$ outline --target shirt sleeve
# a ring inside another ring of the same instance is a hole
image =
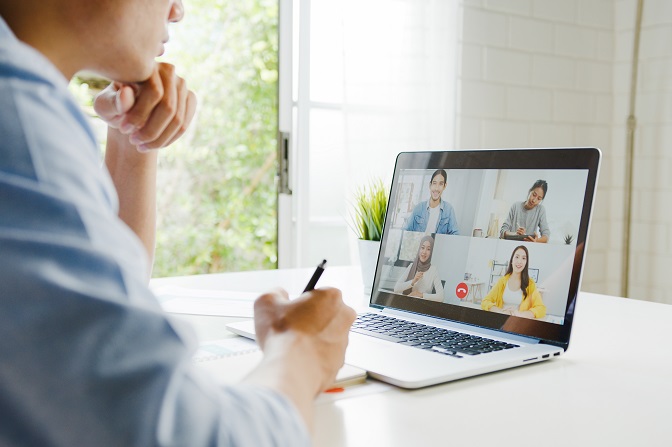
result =
[[[407,281],[406,280],[411,269],[413,264],[411,262],[406,268],[403,273],[399,278],[395,285],[394,290],[397,293],[401,293],[405,290],[412,287],[412,279]]]
[[[503,300],[502,298],[503,292],[503,288],[508,280],[508,277],[505,275],[499,279],[488,293],[483,299],[481,303],[481,308],[484,310],[490,310],[494,306],[502,307],[501,305]]]
[[[431,288],[429,292],[423,293],[423,298],[429,300],[443,302],[444,298],[444,291],[443,286],[439,277],[438,270],[432,265],[427,273],[431,273]],[[433,288],[435,293],[431,293]]]
[[[310,446],[310,439],[308,433],[296,409],[288,399],[275,391],[261,387],[242,384],[213,390],[208,377],[199,377],[200,371],[194,371],[190,366],[191,371],[187,374],[174,376],[175,386],[165,394],[157,430],[158,444],[162,446],[185,445],[212,446]]]
[[[455,212],[455,211],[451,204],[450,209],[450,213],[448,234],[455,235],[459,235],[459,229]]]
[[[547,220],[545,209],[542,205],[538,205],[540,208],[539,223],[538,223],[541,236],[545,236],[550,237],[551,232]]]
[[[3,427],[13,427],[7,439],[13,445],[175,446],[224,446],[309,445],[310,440],[298,412],[287,399],[268,389],[245,385],[222,388],[192,361],[191,330],[170,320],[152,300],[151,292],[139,284],[117,282],[117,266],[100,258],[96,253],[55,247],[50,244],[3,241],[0,261],[3,295],[0,305],[0,376],[0,413],[4,415]],[[125,291],[132,291],[134,303],[123,299]],[[63,258],[57,264],[52,256],[57,253]],[[21,255],[21,251],[31,254],[31,261]]]
[[[508,214],[507,217],[502,225],[500,232],[500,238],[503,238],[508,231],[512,231],[513,222],[515,221],[515,208],[516,204],[515,204],[511,206]]]
[[[31,49],[11,49],[5,38],[0,56],[0,141],[0,148],[0,369],[0,445],[61,446],[227,446],[306,445],[310,442],[303,422],[288,400],[271,390],[250,386],[222,388],[193,363],[194,338],[191,330],[176,323],[162,309],[146,284],[146,253],[138,238],[117,216],[117,199],[111,179],[100,167],[100,152],[86,118],[72,99],[62,75]]]
[[[415,216],[421,214],[421,206],[419,206],[423,203],[421,202],[414,207],[412,212],[410,216],[407,218],[406,225],[404,229],[407,231],[415,231],[417,230]]]

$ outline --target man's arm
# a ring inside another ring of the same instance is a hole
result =
[[[168,146],[183,134],[194,116],[196,104],[195,94],[187,89],[185,81],[175,74],[174,68],[171,64],[159,63],[148,80],[143,82],[129,85],[114,82],[95,99],[94,106],[100,117],[108,123],[108,138],[105,161],[119,197],[119,216],[140,238],[148,254],[150,277],[155,244],[156,202],[156,174],[158,154],[152,150]]]
[[[156,178],[158,153],[154,151],[141,153],[129,141],[129,137],[110,127],[108,133],[105,162],[117,191],[119,199],[119,216],[136,234],[140,239],[148,254],[149,264],[148,273],[151,277],[155,242],[156,204]]]
[[[354,310],[343,303],[340,291],[332,288],[324,288],[302,294],[298,299],[289,302],[286,291],[278,290],[261,296],[255,303],[255,328],[257,341],[264,351],[264,357],[259,367],[248,376],[247,382],[276,390],[288,397],[296,407],[308,426],[312,426],[313,400],[322,391],[333,385],[338,371],[344,363],[345,350],[348,342],[348,331],[356,316]]]

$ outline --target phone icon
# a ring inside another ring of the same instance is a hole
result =
[[[467,284],[463,282],[462,282],[457,285],[457,286],[455,290],[455,294],[459,299],[463,299],[468,295],[469,289]]]

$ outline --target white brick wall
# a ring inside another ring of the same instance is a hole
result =
[[[626,129],[636,0],[461,0],[463,18],[458,95],[457,147],[571,146],[599,146],[604,155],[583,286],[584,290],[620,295],[624,215],[624,174]],[[672,303],[672,253],[672,151],[666,150],[672,143],[672,0],[645,0],[640,55],[640,69],[634,173],[631,273],[630,297]]]

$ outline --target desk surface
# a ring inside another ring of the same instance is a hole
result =
[[[347,390],[339,400],[321,400],[316,403],[314,441],[316,446],[423,446],[438,445],[559,446],[576,445],[621,446],[670,446],[669,421],[672,408],[672,306],[581,292],[577,305],[573,333],[567,353],[557,359],[418,390],[409,391],[389,386],[379,387],[375,381]],[[292,295],[298,295],[312,274],[311,268],[154,279],[152,285],[170,284],[190,287],[250,291],[259,291],[281,285]],[[320,286],[335,286],[343,290],[346,302],[360,311],[366,305],[358,267],[329,267],[320,280]],[[222,317],[180,316],[193,324],[200,339],[207,340],[231,335],[223,326],[227,319]]]

